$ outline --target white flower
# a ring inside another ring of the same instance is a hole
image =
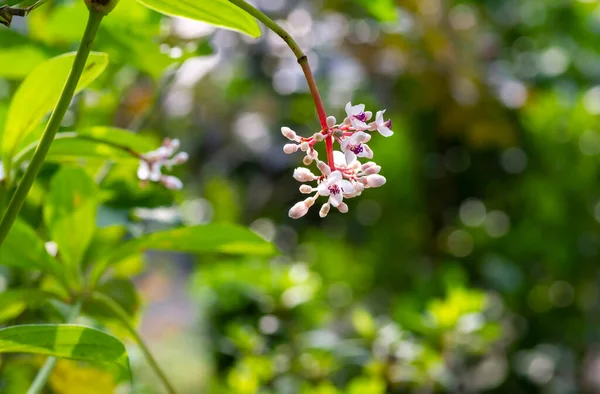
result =
[[[175,177],[163,175],[161,170],[163,166],[169,169],[173,166],[183,164],[188,160],[189,155],[185,152],[174,153],[179,149],[180,143],[178,139],[170,139],[166,138],[160,147],[155,150],[140,155],[140,161],[137,172],[137,176],[140,180],[145,181],[160,182],[166,187],[170,189],[181,189],[183,186],[182,181]]]
[[[347,114],[347,118],[350,122],[353,127],[358,130],[365,130],[370,127],[365,123],[368,119],[367,114],[364,112],[365,108],[365,104],[360,104],[352,106],[351,102],[348,102],[345,107],[345,110]]]
[[[329,197],[329,202],[332,206],[337,207],[342,203],[344,193],[354,193],[354,188],[350,182],[346,180],[344,180],[341,172],[336,170],[330,173],[328,177],[318,185],[317,190],[319,195]]]
[[[345,160],[347,164],[349,164],[355,161],[357,156],[360,157],[365,157],[371,159],[373,156],[373,151],[365,144],[370,140],[371,136],[369,134],[362,132],[357,132],[348,138],[345,138],[341,143],[341,148],[345,155]]]
[[[377,130],[383,137],[388,137],[394,134],[392,130],[392,124],[391,120],[385,121],[383,117],[385,110],[377,111],[375,122],[372,123],[370,128],[373,130]]]
[[[317,179],[318,177],[314,175],[311,171],[306,168],[302,167],[299,167],[294,170],[293,178],[294,177],[297,181],[302,182],[307,182],[312,181]]]

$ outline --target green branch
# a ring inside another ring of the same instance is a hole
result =
[[[48,122],[39,144],[36,149],[29,165],[23,177],[12,198],[0,224],[0,246],[1,246],[17,217],[44,161],[50,147],[73,97],[79,80],[83,71],[94,40],[104,14],[96,11],[90,10],[86,28],[70,73],[56,106]]]
[[[111,311],[121,322],[124,326],[131,334],[144,354],[148,362],[167,390],[169,394],[176,394],[176,392],[166,375],[162,370],[154,358],[135,328],[129,323],[129,317],[120,305],[111,298],[101,293],[94,291],[92,294],[92,299],[99,302]]]

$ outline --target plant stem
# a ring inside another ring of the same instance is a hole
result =
[[[71,70],[60,97],[46,127],[39,144],[36,149],[29,165],[23,177],[12,198],[0,224],[0,247],[17,217],[44,161],[48,151],[58,130],[75,92],[78,82],[83,71],[94,40],[104,14],[91,10],[89,16],[84,34],[78,50]]]
[[[274,21],[262,12],[243,0],[228,0],[232,3],[245,11],[264,24],[264,25],[283,39],[295,55],[303,71],[315,104],[322,130],[329,130],[326,121],[327,117],[321,97],[307,57],[296,42],[287,31],[280,26]],[[325,139],[326,143],[327,155],[328,163],[331,169],[335,170],[333,158],[333,137],[330,136]]]
[[[42,367],[39,371],[27,392],[27,394],[39,394],[43,389],[51,373],[54,368],[57,361],[56,357],[48,357],[48,358]],[[81,308],[83,302],[79,298],[73,306],[71,311],[69,315],[66,320],[66,323],[70,323],[79,315]]]
[[[110,297],[104,294],[94,291],[92,294],[92,298],[108,308],[122,323],[131,334],[144,354],[148,362],[167,390],[171,394],[176,394],[176,392],[166,375],[162,370],[154,358],[135,328],[129,323],[129,317],[122,307]]]

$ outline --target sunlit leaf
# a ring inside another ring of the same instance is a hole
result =
[[[115,337],[96,329],[78,325],[67,325],[41,324],[39,325],[21,325],[0,329],[0,353],[30,353],[105,364],[109,363],[118,365],[122,371],[128,374],[130,373],[128,356],[124,345]]]
[[[31,72],[19,87],[11,102],[2,139],[2,152],[10,157],[21,140],[25,139],[30,132],[37,127],[42,120],[55,106],[69,73],[75,57],[75,53],[69,53],[51,59],[41,64]],[[82,90],[100,75],[108,64],[108,55],[101,53],[91,53],[84,69],[76,91]]]
[[[138,0],[143,4],[150,8],[167,15],[183,17],[208,23],[213,25],[238,31],[246,34],[252,37],[259,37],[261,33],[257,23],[255,19],[244,11],[226,0],[197,1],[191,0]]]
[[[83,169],[76,167],[63,167],[52,179],[44,211],[44,219],[53,240],[58,244],[58,248],[61,258],[70,269],[71,274],[79,271],[79,266],[86,250],[93,236],[96,226],[97,198],[97,189],[94,182]]]
[[[50,57],[51,50],[42,46],[29,38],[13,30],[2,28],[0,31],[0,41],[2,44],[2,49],[0,52],[0,77],[11,79],[21,79],[25,77],[37,66],[46,60]]]

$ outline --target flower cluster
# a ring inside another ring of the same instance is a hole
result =
[[[318,132],[307,138],[298,136],[294,131],[287,127],[282,127],[282,134],[292,142],[285,145],[283,149],[285,153],[291,154],[300,150],[306,154],[302,162],[308,166],[315,161],[321,175],[314,175],[309,169],[303,167],[295,168],[294,177],[297,181],[304,183],[300,186],[300,192],[304,194],[315,194],[295,204],[289,211],[289,217],[296,219],[304,216],[320,196],[328,197],[328,201],[323,204],[319,213],[321,217],[326,217],[332,206],[345,214],[348,210],[348,205],[343,202],[343,198],[351,198],[361,195],[364,189],[382,186],[386,181],[385,177],[378,175],[382,167],[371,161],[362,164],[358,158],[373,159],[373,152],[367,144],[370,140],[373,132],[377,131],[385,137],[393,136],[391,120],[384,120],[385,110],[377,112],[374,121],[369,122],[373,115],[371,111],[365,111],[364,104],[354,105],[348,103],[345,108],[347,116],[341,124],[337,124],[336,120],[333,116],[327,117],[327,128]],[[338,141],[341,151],[333,151],[332,143],[326,144],[328,163],[319,160],[317,151],[314,147],[317,143],[328,139]],[[316,187],[310,186],[305,182],[316,182]]]
[[[184,186],[182,182],[178,177],[167,175],[162,175],[162,167],[166,167],[169,171],[175,165],[179,165],[185,163],[188,159],[188,154],[185,152],[174,153],[180,148],[180,143],[178,139],[172,139],[166,138],[158,149],[145,153],[140,155],[140,162],[137,173],[138,178],[143,181],[161,182],[168,189],[180,189]]]

